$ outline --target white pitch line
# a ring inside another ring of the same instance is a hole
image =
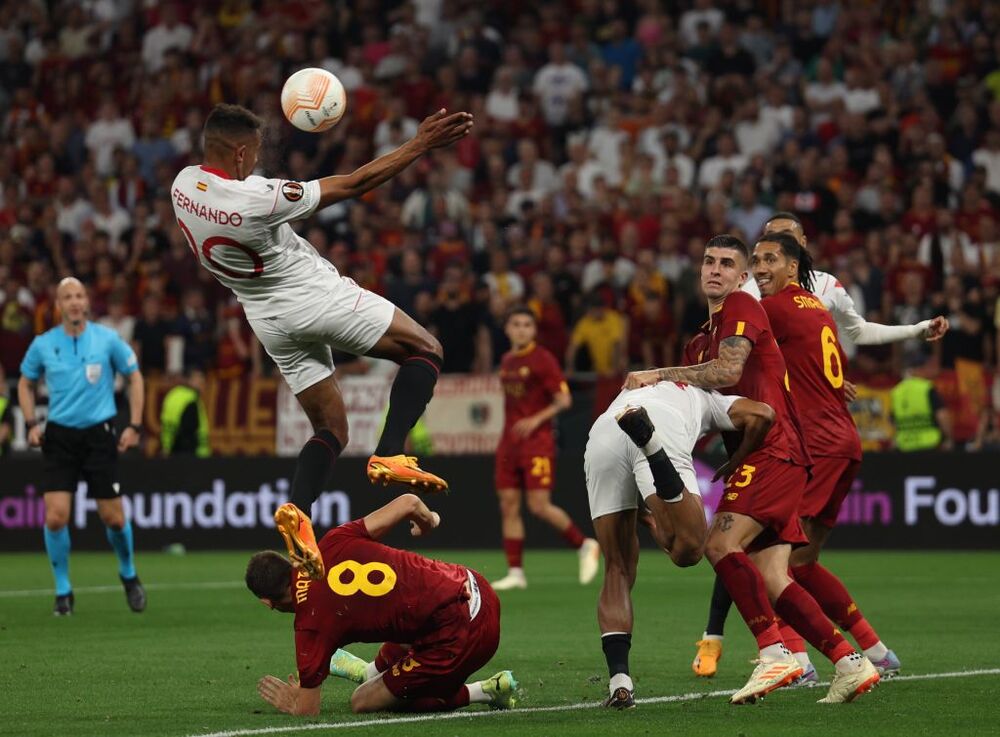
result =
[[[560,712],[600,707],[600,702],[595,701],[567,705],[536,707],[506,711],[483,711],[439,713],[416,716],[381,718],[328,723],[320,723],[233,730],[192,735],[188,737],[242,737],[331,729],[343,729],[413,723],[451,719],[470,719],[502,716],[511,717],[516,715]],[[886,679],[883,683],[981,676],[1000,675],[1000,668],[925,674],[904,675]],[[711,697],[731,696],[736,689],[705,692],[693,692],[685,694],[635,699],[637,704],[654,704],[693,701]],[[818,686],[825,686],[829,683],[819,683]]]
[[[228,588],[239,588],[245,586],[244,582],[230,580],[218,582],[157,583],[144,584],[145,590],[194,590]],[[54,589],[7,590],[0,590],[0,598],[16,598],[40,596],[54,596]],[[123,586],[119,585],[110,585],[75,587],[73,593],[98,593],[121,592]]]

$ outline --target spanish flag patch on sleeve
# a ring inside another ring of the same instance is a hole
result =
[[[199,181],[196,186],[198,190],[203,192],[207,191],[208,187],[207,183]]]

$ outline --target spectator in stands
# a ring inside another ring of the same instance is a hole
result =
[[[201,458],[210,456],[209,434],[210,430],[207,412],[203,399],[206,383],[206,377],[202,371],[195,369],[188,372],[184,381],[171,388],[165,396],[160,415],[161,426],[160,445],[162,456],[193,456]]]
[[[143,299],[141,316],[135,323],[133,338],[133,347],[147,375],[154,375],[158,372],[163,373],[166,369],[167,352],[166,340],[171,331],[171,324],[162,313],[162,302],[160,296],[154,294],[150,294]]]
[[[608,308],[600,294],[592,293],[586,297],[586,311],[573,328],[566,354],[566,373],[573,373],[578,370],[594,372],[598,377],[613,376],[622,373],[627,365],[627,321],[621,313],[614,309]]]

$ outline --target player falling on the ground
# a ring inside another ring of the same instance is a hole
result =
[[[708,537],[705,553],[759,644],[761,661],[746,685],[732,696],[732,703],[748,703],[802,675],[803,669],[784,645],[776,621],[776,613],[834,663],[836,671],[824,703],[848,702],[871,689],[880,678],[870,661],[855,651],[826,617],[814,598],[788,575],[791,547],[807,543],[797,513],[811,464],[786,381],[787,375],[784,359],[774,339],[766,313],[757,300],[739,289],[748,276],[748,253],[744,243],[732,235],[718,235],[706,243],[701,272],[701,283],[709,304],[710,320],[685,348],[685,360],[696,364],[629,373],[625,387],[634,388],[663,381],[677,381],[747,397],[770,405],[777,418],[761,448],[749,454],[729,476]],[[733,437],[727,437],[727,446],[732,449]]]
[[[628,662],[633,626],[631,590],[635,584],[639,551],[637,531],[637,498],[641,495],[652,518],[649,523],[657,542],[681,568],[695,564],[701,559],[707,532],[705,515],[691,455],[698,438],[711,430],[743,431],[741,445],[718,475],[738,466],[744,457],[761,444],[774,422],[774,411],[765,404],[670,382],[621,392],[590,429],[584,460],[589,504],[595,530],[605,559],[604,579],[598,605],[598,621],[609,674],[609,696],[603,705],[620,709],[634,707],[634,689]]]
[[[170,190],[177,222],[198,261],[237,296],[256,335],[275,362],[308,417],[315,433],[300,452],[290,492],[291,502],[307,513],[328,479],[332,466],[349,440],[345,406],[334,374],[331,346],[346,352],[392,360],[401,364],[390,393],[390,406],[380,441],[366,468],[371,481],[400,482],[433,492],[448,488],[445,481],[420,469],[415,458],[404,454],[404,440],[431,398],[442,363],[441,344],[422,327],[387,300],[345,278],[288,225],[336,202],[357,197],[389,180],[429,150],[453,144],[472,129],[472,116],[462,112],[446,115],[444,109],[424,119],[414,137],[395,150],[344,176],[330,176],[303,183],[252,175],[262,144],[262,120],[243,107],[223,104],[214,107],[204,125],[204,164],[186,167],[176,177]],[[301,516],[301,533],[286,537],[290,554],[301,560],[312,576],[322,576],[318,551],[307,515]]]
[[[558,361],[548,350],[535,343],[537,328],[535,314],[527,307],[516,307],[509,311],[505,320],[505,332],[511,343],[511,350],[502,357],[499,372],[505,396],[505,417],[503,434],[495,454],[495,484],[500,504],[503,544],[508,565],[508,575],[492,584],[497,591],[528,587],[522,561],[525,532],[521,512],[522,493],[526,493],[527,505],[530,512],[553,527],[579,553],[579,581],[585,585],[595,578],[599,565],[599,547],[596,540],[585,537],[563,509],[553,504],[551,498],[555,468],[555,446],[552,417],[571,406],[570,394]]]
[[[286,682],[271,675],[259,679],[258,691],[264,699],[285,713],[312,715],[320,713],[322,682],[330,673],[359,683],[349,699],[353,712],[394,711],[426,712],[451,710],[478,702],[501,708],[514,707],[518,685],[510,671],[503,671],[486,680],[465,684],[466,679],[490,661],[500,640],[500,602],[486,580],[478,573],[463,566],[431,560],[417,554],[389,547],[377,541],[397,525],[408,520],[413,535],[428,533],[441,519],[413,494],[406,494],[364,517],[332,529],[318,543],[327,574],[323,580],[314,580],[283,556],[270,550],[253,555],[246,570],[246,585],[269,608],[294,615],[295,645],[298,673]],[[384,642],[373,663],[368,663],[339,648],[354,642]],[[276,515],[298,516],[302,513],[292,504],[284,504]]]
[[[790,233],[771,233],[760,237],[750,263],[763,297],[761,301],[788,367],[789,383],[803,427],[809,430],[803,435],[814,464],[798,513],[810,544],[792,551],[791,575],[817,600],[829,618],[845,631],[849,631],[882,676],[897,675],[901,664],[893,651],[887,649],[863,615],[839,578],[818,562],[820,552],[835,525],[841,506],[857,475],[862,455],[860,438],[844,396],[846,357],[837,339],[837,329],[831,314],[810,291],[811,257]],[[783,629],[784,641],[806,670],[799,683],[810,684],[819,680],[801,638]]]
[[[841,334],[846,335],[859,345],[891,343],[918,337],[931,341],[940,340],[949,328],[947,318],[938,317],[912,325],[898,326],[868,322],[858,313],[853,299],[835,277],[827,272],[810,270],[810,290],[831,313]],[[715,675],[722,652],[722,640],[726,616],[732,602],[721,582],[717,579],[714,586],[707,625],[702,637],[696,644],[698,649],[692,667],[697,675],[707,677]],[[764,233],[790,232],[804,250],[808,247],[801,221],[793,213],[777,212],[764,225]],[[755,279],[751,278],[741,288],[759,299],[762,293]],[[851,385],[845,384],[846,389],[851,390]]]

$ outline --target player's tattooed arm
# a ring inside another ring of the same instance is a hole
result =
[[[690,366],[663,368],[629,374],[625,387],[631,389],[663,381],[683,382],[705,389],[716,389],[734,386],[740,379],[747,359],[752,349],[752,343],[747,338],[739,336],[731,336],[721,340],[718,358],[703,363]]]

